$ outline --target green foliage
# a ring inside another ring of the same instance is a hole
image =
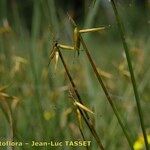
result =
[[[16,141],[30,142],[33,140],[41,141],[54,140],[60,140],[60,141],[81,139],[84,137],[80,133],[77,120],[74,113],[75,109],[70,100],[69,91],[72,90],[71,86],[64,69],[59,59],[56,71],[54,67],[55,62],[53,60],[48,68],[50,49],[51,51],[54,40],[53,37],[55,34],[57,40],[62,43],[71,45],[72,27],[69,21],[67,14],[63,9],[63,5],[58,5],[59,1],[49,0],[31,0],[19,2],[14,0],[9,3],[5,0],[0,0],[0,88],[6,85],[11,85],[2,93],[0,89],[0,102],[4,106],[3,99],[7,102],[9,110],[2,107],[0,114],[0,134],[1,140],[7,140],[13,129],[15,142]],[[117,27],[111,6],[109,2],[105,6],[101,0],[97,0],[93,2],[88,1],[89,5],[85,4],[83,8],[85,13],[84,17],[77,24],[87,27],[111,26],[102,32],[87,35],[83,36],[86,44],[90,51],[92,58],[96,62],[98,71],[101,75],[110,95],[122,118],[126,128],[130,134],[131,141],[135,141],[141,134],[140,124],[138,120],[137,112],[128,69]],[[100,89],[92,69],[83,51],[81,51],[79,57],[75,56],[73,52],[62,51],[64,58],[71,73],[72,77],[83,100],[90,110],[94,111],[94,117],[89,113],[90,117],[95,124],[95,128],[105,148],[112,150],[122,150],[129,149],[126,139],[110,106],[106,100],[104,93]],[[144,14],[139,14],[134,1],[130,6],[124,3],[117,3],[120,15],[127,31],[126,39],[131,54],[132,62],[138,89],[141,98],[140,101],[143,112],[143,118],[145,122],[145,128],[148,134],[150,121],[149,116],[150,110],[149,103],[150,91],[149,76],[150,72],[149,57],[150,54],[149,49],[148,25],[148,21]],[[82,122],[83,132],[86,140],[92,140],[92,145],[88,148],[92,150],[98,149],[95,141],[84,122]],[[13,121],[13,127],[10,128],[10,123],[7,114],[11,110],[11,117]],[[41,150],[41,147],[29,147],[25,146],[18,149],[37,149]],[[61,149],[83,149],[83,147],[71,148],[73,147],[61,147]],[[11,96],[4,98],[4,93]],[[52,149],[58,149],[56,146]],[[17,96],[17,100],[13,98]]]

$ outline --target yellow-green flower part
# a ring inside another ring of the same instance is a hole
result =
[[[55,112],[53,111],[44,111],[43,115],[45,120],[49,121],[49,120],[55,116]]]
[[[144,140],[143,136],[139,136],[137,140],[135,141],[134,146],[134,150],[143,150],[145,145],[144,144]],[[150,134],[147,135],[148,143],[150,146]]]

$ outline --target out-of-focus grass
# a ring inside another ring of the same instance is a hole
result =
[[[54,30],[54,32],[61,36],[59,37],[60,41],[70,42],[66,36],[66,34],[70,36],[69,24],[66,16],[61,15],[65,18],[57,18],[56,12],[57,8],[50,6],[55,5],[54,2],[40,1],[37,4],[36,0],[33,4],[33,12],[31,33],[28,33],[16,9],[14,9],[11,24],[10,22],[11,31],[4,33],[0,33],[0,86],[7,85],[11,83],[10,87],[6,90],[8,94],[19,98],[19,101],[14,110],[12,101],[9,102],[12,110],[15,127],[14,139],[16,140],[25,141],[54,139],[61,140],[82,138],[79,132],[78,133],[77,123],[73,112],[67,110],[72,107],[70,100],[69,100],[67,88],[70,87],[68,80],[61,63],[58,63],[58,67],[55,71],[52,64],[48,69],[48,55],[51,47],[52,39],[51,34],[49,30]],[[100,69],[111,74],[110,78],[103,76],[103,79],[114,101],[125,121],[128,129],[132,136],[134,142],[140,134],[140,125],[136,113],[136,107],[128,73],[127,65],[125,59],[122,46],[118,36],[118,32],[114,23],[111,23],[111,28],[102,33],[96,33],[85,38],[92,55]],[[110,107],[105,99],[105,95],[99,91],[99,86],[83,52],[80,53],[80,58],[76,57],[74,59],[74,53],[63,52],[65,58],[72,73],[74,80],[83,99],[89,107],[95,111],[95,122],[97,130],[103,140],[106,149],[116,150],[117,149],[129,149],[126,141],[115,117]],[[149,79],[150,70],[149,57],[149,39],[145,39],[144,32],[135,38],[130,29],[128,41],[133,59],[133,65],[141,97],[141,102],[147,131],[149,132],[149,126],[150,122],[149,115],[150,111],[149,100],[150,95],[149,92],[150,88]],[[102,17],[102,14],[97,15],[99,12],[97,8],[95,11],[90,10],[90,15],[84,25],[89,27],[104,24],[108,25],[108,22],[104,18],[96,23],[94,17],[89,17],[91,16]],[[0,110],[0,136],[2,141],[8,138],[7,133],[9,132],[4,114]],[[1,9],[3,15],[1,18],[0,27],[5,27],[2,20],[7,18],[7,9]],[[89,140],[93,140],[89,132],[85,127],[84,132],[86,137],[89,137]],[[93,141],[92,144],[91,149],[96,149],[96,143]],[[1,3],[1,8],[6,8],[5,3]],[[127,30],[131,28],[130,25],[126,24]],[[121,5],[120,7],[121,10],[125,11]],[[62,27],[66,31],[65,36]],[[124,19],[130,19],[130,15],[129,17]],[[66,147],[63,149],[71,149]],[[43,132],[43,128],[46,133]],[[42,123],[44,127],[42,128]]]

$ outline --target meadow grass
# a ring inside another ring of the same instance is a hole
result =
[[[95,79],[95,75],[89,63],[89,61],[85,56],[84,51],[81,51],[79,57],[74,57],[74,52],[61,51],[70,73],[73,81],[80,96],[84,102],[84,106],[88,106],[89,109],[94,111],[94,115],[89,113],[90,120],[87,120],[85,113],[83,116],[89,124],[91,120],[93,126],[91,130],[83,121],[81,130],[77,118],[70,109],[75,111],[78,109],[73,104],[68,95],[71,83],[63,66],[60,62],[60,57],[58,60],[57,70],[54,69],[53,60],[49,68],[47,66],[49,60],[48,56],[53,42],[53,38],[49,30],[53,31],[56,35],[60,35],[58,39],[60,43],[72,43],[71,37],[72,29],[67,16],[63,11],[59,10],[54,0],[48,1],[33,1],[33,11],[31,33],[26,29],[24,21],[21,16],[18,4],[14,3],[12,10],[7,10],[7,1],[3,0],[0,3],[0,31],[4,28],[3,22],[7,18],[11,30],[6,32],[0,32],[0,87],[11,84],[5,91],[8,95],[17,97],[18,101],[11,99],[4,99],[10,106],[2,107],[5,105],[0,98],[1,107],[0,116],[0,140],[4,140],[12,138],[12,131],[14,140],[19,141],[31,142],[33,140],[61,140],[59,141],[82,139],[91,140],[92,144],[90,150],[98,149],[99,137],[104,148],[100,147],[103,149],[117,150],[115,149],[124,150],[130,148],[121,129],[118,124],[118,121],[110,106],[106,100],[104,92],[99,89],[99,84]],[[91,7],[87,8],[88,12],[82,24],[85,28],[97,27],[103,25],[111,25],[109,29],[101,33],[87,34],[83,38],[90,52],[93,59],[96,63],[96,69],[102,73],[102,79],[111,97],[113,102],[117,109],[126,129],[130,134],[130,138],[132,143],[141,136],[141,130],[137,118],[136,105],[133,100],[133,96],[129,72],[127,66],[126,59],[122,54],[123,50],[121,44],[118,34],[119,30],[114,22],[110,22],[106,20],[106,16],[101,14],[102,10],[100,9],[101,1],[97,0]],[[141,96],[140,104],[143,109],[143,118],[145,122],[145,130],[149,131],[150,120],[148,115],[150,111],[149,106],[149,96],[150,84],[148,83],[150,70],[149,65],[149,39],[145,40],[144,34],[133,38],[129,33],[125,40],[129,42],[129,50],[130,52],[134,71],[138,85],[138,90]],[[120,4],[119,7],[124,13],[121,12],[121,20],[125,19],[125,9]],[[37,150],[42,148],[25,146],[17,149],[33,149]],[[82,149],[84,148],[61,147],[61,149],[69,150],[72,149]],[[93,137],[90,131],[95,132],[96,141]],[[130,28],[125,24],[127,33]],[[9,11],[13,11],[10,16]],[[5,107],[10,108],[11,112]],[[60,149],[55,147],[52,149]],[[1,149],[7,149],[5,147]]]

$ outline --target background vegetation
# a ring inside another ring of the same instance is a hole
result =
[[[104,31],[92,34],[86,34],[84,37],[91,54],[95,61],[105,84],[124,121],[129,132],[132,140],[136,141],[141,134],[141,130],[135,101],[126,60],[114,15],[110,2],[101,0],[91,1],[76,1],[33,0],[20,1],[14,0],[1,0],[0,3],[0,102],[1,106],[0,115],[0,140],[4,140],[14,138],[15,141],[22,141],[29,142],[33,140],[41,141],[52,140],[72,140],[81,138],[73,107],[69,95],[69,90],[71,87],[63,67],[59,60],[56,70],[53,61],[48,69],[49,57],[55,35],[57,42],[72,45],[71,35],[72,36],[73,27],[68,18],[67,12],[72,16],[81,28],[87,28],[111,25]],[[107,101],[103,92],[97,81],[90,65],[83,51],[81,51],[78,58],[73,52],[62,51],[73,78],[83,99],[87,106],[95,112],[92,122],[95,122],[95,126],[106,150],[125,150],[129,149],[128,144],[125,138],[116,118],[113,113],[111,108]],[[149,1],[125,1],[118,0],[117,5],[120,15],[124,24],[127,35],[127,42],[129,46],[134,70],[138,87],[144,118],[146,131],[149,133],[150,127],[150,121],[149,117],[150,109],[150,64],[149,60],[150,50],[150,43],[149,32],[150,20],[149,15],[150,5]],[[92,140],[92,145],[90,149],[97,150],[97,146],[87,127],[83,122],[85,136],[87,140]],[[78,148],[65,147],[62,149],[81,149]],[[30,149],[32,148],[25,146],[18,149]],[[37,147],[32,149],[42,149]]]

